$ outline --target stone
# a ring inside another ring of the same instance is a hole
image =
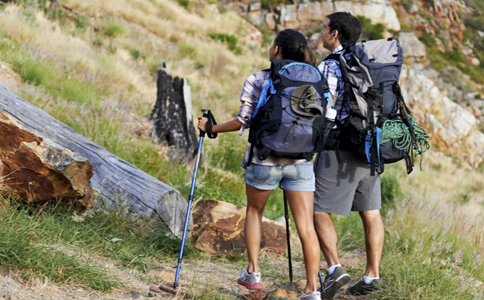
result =
[[[193,220],[194,226],[192,234],[192,240],[195,248],[213,253],[236,254],[241,254],[245,253],[244,227],[246,214],[246,208],[236,206],[227,202],[211,200],[202,200],[197,202],[193,210]],[[263,217],[261,249],[278,253],[284,253],[287,251],[286,237],[286,227],[266,218]]]
[[[405,62],[409,63],[420,62],[425,61],[426,57],[426,51],[425,46],[417,37],[414,32],[401,32],[399,35],[399,41],[401,46],[403,50]]]
[[[255,291],[245,296],[245,299],[248,300],[262,300],[269,299],[270,293],[271,292],[261,291]]]
[[[402,69],[400,80],[402,88],[402,94],[418,124],[424,127],[431,137],[430,142],[433,144],[438,144],[440,151],[461,157],[464,162],[475,168],[484,160],[484,133],[480,132],[479,127],[479,120],[470,112],[442,94],[433,81],[422,74],[422,66],[415,64]]]

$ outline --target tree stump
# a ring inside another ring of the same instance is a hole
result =
[[[171,146],[170,157],[175,158],[180,158],[184,160],[188,160],[193,159],[196,154],[197,140],[193,122],[191,92],[190,88],[185,79],[177,77],[173,78],[167,71],[165,62],[162,60],[157,72],[157,99],[153,110],[150,119],[153,125],[152,140],[158,143],[166,143]]]

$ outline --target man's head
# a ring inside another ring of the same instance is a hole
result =
[[[327,15],[325,23],[325,27],[322,32],[323,36],[323,46],[331,51],[332,51],[337,47],[344,41],[351,43],[356,43],[361,35],[362,27],[360,21],[354,16],[350,13],[346,12],[336,12],[331,14]]]

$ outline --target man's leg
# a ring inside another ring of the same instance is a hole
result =
[[[329,267],[334,265],[339,264],[338,251],[337,247],[338,239],[335,227],[333,222],[329,213],[314,211],[314,223],[320,246],[328,266]]]
[[[384,240],[384,225],[379,210],[371,210],[367,211],[363,211],[359,212],[361,218],[362,218],[365,234],[365,243],[367,259],[367,267],[365,273],[366,276],[376,278],[380,277],[379,274],[379,268],[381,260],[383,250]]]

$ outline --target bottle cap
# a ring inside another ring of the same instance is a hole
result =
[[[335,109],[331,108],[327,108],[326,110],[325,117],[327,119],[334,120],[336,118],[337,112]]]

